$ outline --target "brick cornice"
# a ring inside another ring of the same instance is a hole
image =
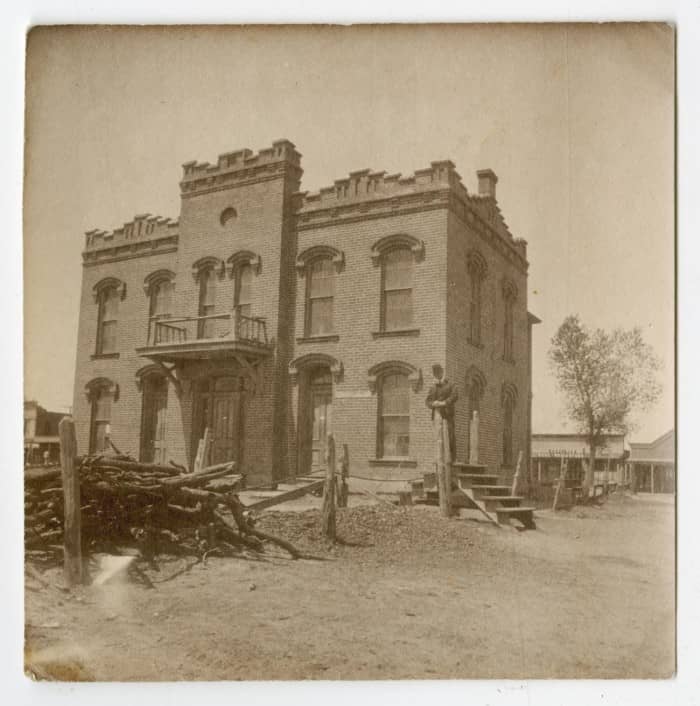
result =
[[[84,268],[105,263],[111,263],[130,259],[176,252],[178,248],[178,235],[173,235],[159,240],[145,241],[137,241],[96,250],[84,251],[82,255]]]

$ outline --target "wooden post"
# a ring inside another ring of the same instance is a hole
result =
[[[469,465],[477,465],[479,456],[479,415],[478,411],[474,410],[472,419],[470,421],[470,434],[469,438],[470,442],[469,449]]]
[[[441,514],[445,517],[449,518],[452,514],[451,507],[451,461],[448,461],[449,455],[449,440],[447,426],[443,417],[439,414],[439,430],[437,444],[437,473],[439,502]]]
[[[343,451],[341,461],[340,486],[338,490],[338,507],[344,508],[348,506],[348,495],[349,491],[347,481],[349,474],[349,452],[347,444],[343,444]]]
[[[557,487],[554,495],[552,510],[556,512],[561,492],[565,483],[568,465],[568,459],[562,456],[560,464],[560,474]]]
[[[655,477],[654,479],[655,472],[655,468],[654,464],[650,464],[650,490],[651,494],[655,494]]]
[[[207,458],[209,450],[210,436],[209,428],[206,427],[202,438],[200,439],[197,452],[194,463],[193,470],[194,473],[199,473],[207,464]]]
[[[75,464],[77,446],[74,420],[70,417],[64,417],[59,423],[60,458],[61,462],[63,491],[64,495],[64,576],[68,588],[83,582],[83,573],[81,543],[81,518],[80,479]]]
[[[521,468],[523,456],[522,449],[518,455],[515,472],[513,478],[511,491],[511,495],[516,496],[521,473]]]
[[[336,466],[335,461],[335,442],[332,434],[328,434],[325,452],[326,472],[323,500],[322,513],[322,532],[328,538],[335,541],[336,537],[336,524],[335,501],[336,484],[335,473]]]
[[[541,484],[542,479],[541,472],[542,472],[541,465],[541,460],[539,457],[537,462],[538,474],[538,484]]]

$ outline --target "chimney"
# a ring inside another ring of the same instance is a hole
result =
[[[491,169],[477,170],[478,186],[478,191],[479,195],[493,197],[495,200],[496,196],[496,186],[498,179],[495,173]]]

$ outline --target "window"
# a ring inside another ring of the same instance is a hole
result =
[[[480,253],[473,251],[468,255],[467,265],[470,293],[468,332],[468,340],[475,345],[480,345],[481,341],[482,297],[483,282],[486,275],[486,263]]]
[[[313,261],[308,265],[306,294],[307,298],[306,305],[306,336],[319,336],[333,334],[333,304],[335,281],[335,267],[331,258],[325,257]]]
[[[151,318],[163,318],[171,315],[173,284],[171,280],[163,279],[153,284],[151,288],[150,309],[150,314]]]
[[[503,340],[503,358],[507,361],[513,361],[514,314],[516,294],[514,287],[508,283],[504,287],[503,295],[504,299],[504,317]]]
[[[240,264],[235,273],[234,294],[234,307],[238,320],[241,316],[250,317],[252,313],[252,294],[253,268],[250,263]]]
[[[92,392],[90,447],[90,453],[99,453],[108,450],[109,444],[110,422],[113,397],[113,392],[110,386],[105,385],[97,388]]]
[[[379,382],[378,447],[377,454],[378,458],[407,458],[409,453],[409,441],[410,389],[408,376],[403,373],[388,373],[381,378]]]
[[[388,331],[406,329],[413,324],[412,305],[412,288],[414,255],[410,249],[402,247],[388,251],[382,258],[382,293],[381,316],[381,330]]]
[[[199,279],[200,288],[199,305],[199,317],[206,317],[214,315],[216,306],[217,273],[213,267],[208,267],[200,272]],[[216,321],[214,319],[200,320],[198,327],[198,339],[205,339],[214,337],[215,333],[215,325]]]
[[[466,392],[467,414],[467,460],[471,459],[472,451],[471,424],[475,413],[480,414],[480,403],[483,396],[486,384],[483,375],[476,368],[472,368],[467,376]],[[475,451],[478,459],[478,447]]]
[[[101,355],[113,354],[117,352],[117,337],[118,315],[120,296],[119,290],[117,286],[108,286],[100,290],[98,294],[98,324],[96,354]]]
[[[516,398],[514,393],[509,387],[504,390],[502,401],[503,415],[502,461],[503,465],[508,467],[513,465],[513,417]]]

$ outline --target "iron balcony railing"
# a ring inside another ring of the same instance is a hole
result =
[[[147,346],[169,346],[209,340],[213,341],[228,340],[264,346],[269,345],[266,327],[266,319],[259,317],[252,317],[237,313],[229,313],[194,317],[172,318],[155,318],[150,321]]]

